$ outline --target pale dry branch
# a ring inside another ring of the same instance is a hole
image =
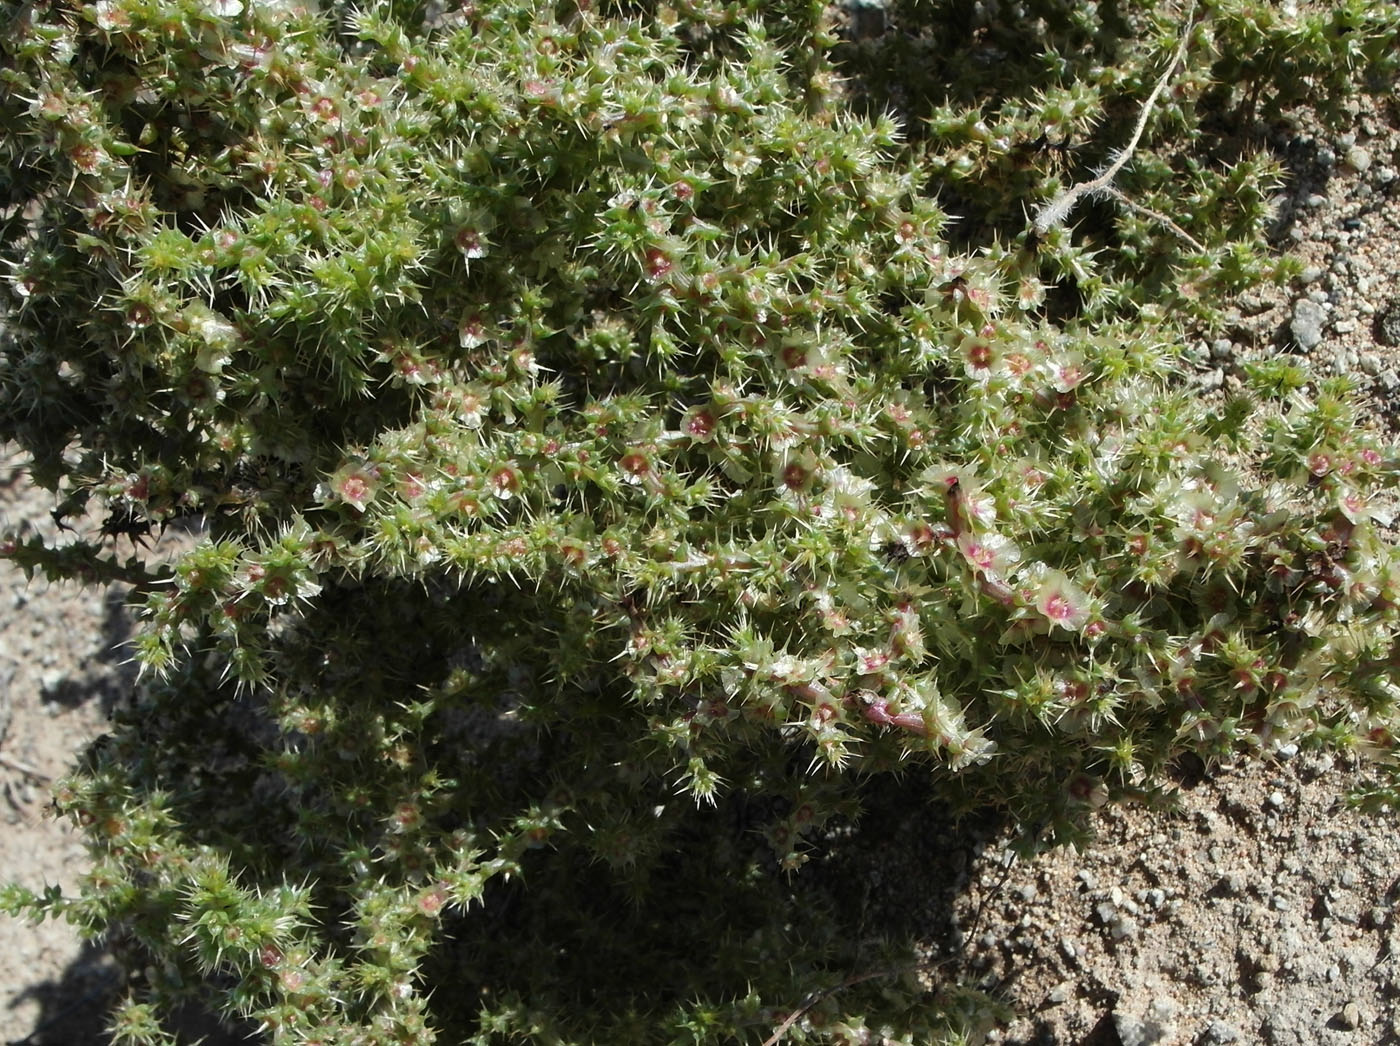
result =
[[[1158,99],[1184,58],[1192,27],[1195,9],[1194,0],[1186,15],[1180,42],[1172,60],[1143,104],[1130,139],[1101,173],[1089,181],[1070,186],[1041,208],[1034,221],[1033,228],[1036,234],[1042,236],[1065,221],[1079,201],[1084,197],[1095,193],[1107,193],[1121,199],[1121,194],[1112,188],[1113,180],[1134,154]]]

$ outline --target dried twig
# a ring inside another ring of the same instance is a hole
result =
[[[1130,209],[1139,213],[1164,225],[1190,244],[1198,253],[1205,253],[1207,248],[1199,242],[1168,216],[1138,203],[1130,199],[1115,187],[1109,186],[1102,191]]]
[[[52,782],[52,777],[0,751],[0,765],[15,772],[25,775],[38,782],[46,784]]]
[[[1034,233],[1042,236],[1051,229],[1063,223],[1081,198],[1094,193],[1106,193],[1120,197],[1111,187],[1113,179],[1132,157],[1138,145],[1157,100],[1184,57],[1191,31],[1195,8],[1194,0],[1187,14],[1179,45],[1172,60],[1143,104],[1131,137],[1126,146],[1119,150],[1110,164],[1096,178],[1065,189],[1039,211],[1033,224]]]

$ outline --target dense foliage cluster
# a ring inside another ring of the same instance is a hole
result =
[[[117,1043],[168,1042],[162,1020],[196,996],[281,1043],[526,1042],[762,1042],[806,999],[792,1042],[948,1042],[973,1033],[991,1004],[949,989],[934,999],[906,964],[901,927],[865,925],[855,889],[807,868],[897,770],[958,810],[998,807],[1044,838],[1070,839],[1105,798],[1153,794],[1171,760],[1318,742],[1390,756],[1400,562],[1371,522],[1398,457],[1358,428],[1345,389],[1283,359],[1251,370],[1246,393],[1209,407],[1184,382],[1183,320],[1209,327],[1229,290],[1292,270],[1266,250],[1277,163],[1219,138],[1241,106],[1275,113],[1305,79],[1340,94],[1395,54],[1400,18],[1390,5],[1357,2],[1306,18],[1235,0],[1172,11],[1154,4],[899,5],[881,37],[841,42],[835,12],[816,2],[534,3],[482,0],[443,12],[401,1],[315,8],[295,0],[106,0],[10,6],[0,41],[1,433],[23,446],[75,534],[9,537],[4,554],[47,577],[131,583],[144,611],[142,696],[60,789],[59,807],[85,828],[95,861],[80,896],[5,894],[9,909],[61,914],[131,951],[131,997],[113,1019]],[[1121,187],[1073,227],[1028,236],[1025,218],[1119,144],[1184,32],[1191,46]],[[165,564],[143,551],[146,532],[181,520],[198,524],[199,544]],[[1063,144],[1094,129],[1096,155],[1067,161]],[[1185,182],[1193,194],[1171,224],[1153,220]]]

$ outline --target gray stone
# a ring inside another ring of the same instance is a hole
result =
[[[1213,1020],[1206,1029],[1200,1040],[1202,1046],[1224,1046],[1228,1044],[1237,1042],[1242,1038],[1239,1030],[1229,1023],[1219,1020]]]
[[[1130,916],[1122,916],[1115,919],[1110,926],[1110,936],[1116,940],[1131,939],[1137,936],[1139,928],[1138,921]]]
[[[1364,173],[1371,165],[1372,159],[1369,152],[1364,148],[1358,145],[1354,145],[1347,149],[1344,155],[1346,164],[1359,173]]]
[[[1361,1020],[1360,1007],[1354,1002],[1348,1002],[1334,1017],[1332,1023],[1337,1029],[1345,1031],[1354,1031],[1360,1026]]]
[[[1321,343],[1323,336],[1323,329],[1327,321],[1327,311],[1319,304],[1303,298],[1295,304],[1290,328],[1297,345],[1305,351],[1311,351]]]
[[[1389,346],[1400,346],[1400,298],[1391,301],[1378,313],[1375,322],[1375,336],[1380,343]]]
[[[1123,1046],[1155,1046],[1166,1041],[1169,1030],[1155,1021],[1143,1020],[1123,1014],[1114,1013],[1114,1025]]]

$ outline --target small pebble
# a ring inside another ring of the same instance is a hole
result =
[[[1124,1014],[1114,1014],[1114,1026],[1122,1046],[1156,1046],[1167,1041],[1167,1029],[1153,1021],[1144,1021]]]
[[[1160,996],[1153,999],[1149,1005],[1148,1014],[1152,1020],[1164,1023],[1173,1020],[1177,1015],[1179,1008],[1174,1000],[1165,996]]]
[[[1118,918],[1110,928],[1110,936],[1115,940],[1131,939],[1136,937],[1139,928],[1136,920],[1131,917],[1125,917]]]
[[[1241,1037],[1239,1030],[1232,1025],[1220,1020],[1213,1020],[1206,1030],[1201,1040],[1204,1046],[1225,1046],[1239,1041]]]
[[[1328,318],[1326,310],[1319,303],[1304,298],[1295,304],[1290,328],[1297,345],[1306,352],[1316,348],[1323,341],[1323,330]]]
[[[1358,145],[1352,145],[1344,154],[1346,164],[1358,173],[1363,173],[1368,170],[1371,165],[1372,159],[1369,152],[1364,148]]]
[[[1340,1030],[1349,1031],[1355,1030],[1360,1026],[1361,1018],[1359,1005],[1353,1001],[1346,1004],[1334,1017],[1334,1023]]]
[[[1375,333],[1377,341],[1386,346],[1400,346],[1400,297],[1387,303],[1383,309],[1378,313],[1375,325]]]

